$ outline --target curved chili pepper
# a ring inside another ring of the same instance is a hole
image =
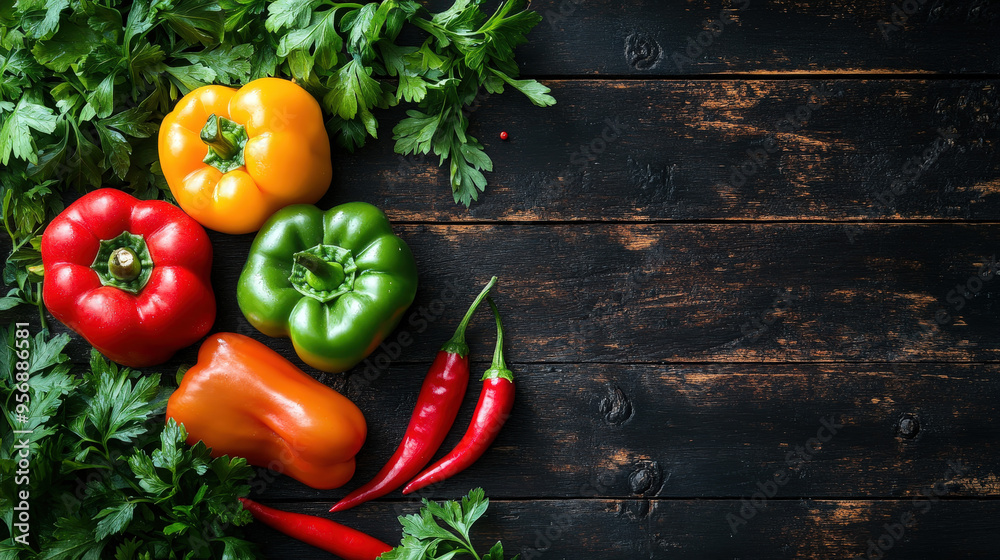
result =
[[[486,298],[496,319],[497,337],[493,362],[482,377],[483,387],[470,426],[462,439],[451,452],[412,480],[403,490],[403,494],[407,494],[448,478],[466,469],[482,456],[495,439],[510,414],[514,400],[513,373],[506,366],[503,355],[503,329],[498,309],[491,298]]]
[[[469,375],[469,348],[465,340],[465,330],[474,312],[498,279],[494,276],[472,304],[453,336],[438,353],[424,381],[408,426],[402,441],[388,462],[371,481],[352,492],[333,506],[331,512],[342,511],[392,492],[418,473],[431,459],[443,442],[455,420],[468,385]]]
[[[375,560],[382,554],[392,550],[391,546],[369,535],[327,519],[309,515],[283,511],[268,507],[247,498],[240,498],[244,508],[252,513],[254,518],[288,536],[334,554],[346,560]]]

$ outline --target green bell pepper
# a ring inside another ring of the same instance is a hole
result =
[[[312,205],[292,205],[278,211],[265,223],[252,244],[249,256],[238,281],[237,298],[240,309],[251,324],[264,334],[274,337],[290,337],[296,352],[305,363],[322,371],[345,372],[371,354],[396,326],[414,299],[417,285],[417,271],[414,257],[405,242],[394,234],[383,211],[367,203],[354,202],[335,207],[325,212]]]

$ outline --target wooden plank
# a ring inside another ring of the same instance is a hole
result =
[[[546,75],[687,75],[729,73],[788,73],[813,72],[866,73],[996,73],[1000,68],[1000,45],[995,30],[1000,18],[1000,5],[979,0],[871,2],[863,0],[772,2],[761,0],[691,0],[685,1],[639,0],[625,3],[612,0],[533,0],[530,6],[546,18],[529,36],[530,42],[519,50],[518,57],[526,73]]]
[[[995,446],[1000,439],[1000,420],[993,405],[1000,397],[1000,365],[911,364],[893,365],[745,365],[631,366],[573,364],[554,366],[516,364],[517,401],[511,418],[487,454],[469,470],[418,494],[431,499],[457,498],[475,486],[498,498],[536,499],[589,497],[636,498],[750,498],[764,486],[779,498],[812,497],[915,498],[941,479],[952,497],[1000,497],[1000,457]],[[321,378],[356,402],[368,419],[369,437],[358,458],[358,472],[343,489],[315,491],[291,479],[261,470],[253,482],[254,494],[268,500],[326,500],[329,505],[372,477],[393,453],[406,427],[427,366],[394,366],[370,380],[327,375]],[[467,426],[481,386],[472,382],[463,409],[439,455],[454,447]],[[473,355],[483,356],[486,350],[479,343]],[[475,364],[474,372],[482,372],[488,364]],[[385,499],[406,499],[398,491]]]
[[[851,361],[976,361],[1000,359],[1000,342],[995,335],[1000,310],[995,303],[1000,284],[987,269],[979,280],[980,269],[995,255],[1000,225],[959,225],[868,224],[853,230],[846,224],[592,224],[584,225],[403,225],[396,228],[413,249],[421,275],[416,301],[389,340],[412,339],[397,358],[408,363],[427,361],[448,337],[470,301],[492,274],[500,277],[497,299],[510,323],[510,360],[528,362]],[[217,256],[212,277],[219,308],[215,330],[255,334],[235,305],[235,288],[252,236],[211,235]],[[476,340],[492,340],[492,323],[481,319],[469,333]],[[78,339],[71,348],[75,359],[85,361],[90,348]],[[295,357],[287,339],[268,342],[286,356]],[[178,360],[194,360],[194,347],[179,355]]]
[[[364,199],[386,209],[395,221],[542,221],[809,220],[1000,220],[1000,133],[996,126],[1000,97],[997,81],[936,80],[926,81],[818,79],[814,80],[611,81],[603,80],[548,81],[560,103],[551,108],[537,108],[517,94],[486,97],[471,115],[473,135],[482,140],[495,163],[487,190],[469,211],[453,202],[446,173],[432,156],[397,156],[388,134],[352,155],[336,151],[334,184],[321,205]],[[384,131],[403,117],[401,107],[380,116]],[[504,129],[510,134],[509,142],[498,139]]]
[[[473,529],[475,542],[483,551],[500,539],[508,555],[522,553],[521,560],[591,558],[701,559],[706,558],[772,559],[777,558],[863,558],[880,539],[887,551],[872,550],[870,558],[990,558],[994,553],[1000,506],[999,501],[971,500],[933,502],[849,500],[772,500],[733,535],[726,516],[737,515],[742,505],[738,500],[687,501],[661,500],[561,500],[528,502],[493,500],[485,517]],[[417,510],[415,504],[369,505],[330,517],[396,545],[399,540],[399,525],[394,521],[397,511],[408,514]],[[327,559],[331,556],[266,528],[254,526],[251,532],[268,558]],[[326,515],[326,503],[276,503],[277,507],[292,508],[315,515]],[[904,514],[911,514],[911,525],[900,532],[896,526]]]

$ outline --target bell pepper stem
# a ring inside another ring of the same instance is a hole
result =
[[[142,270],[141,264],[139,259],[134,251],[127,247],[120,247],[111,253],[108,263],[109,274],[118,280],[128,282],[138,278]]]
[[[305,279],[311,288],[320,291],[328,291],[333,290],[340,286],[344,281],[346,277],[343,266],[338,263],[328,262],[312,254],[305,253],[295,256],[296,263],[306,269]]]
[[[442,351],[455,354],[464,357],[469,353],[469,348],[465,339],[465,332],[471,318],[481,302],[487,297],[490,291],[497,282],[497,277],[493,276],[489,283],[485,286],[481,292],[473,302],[458,326],[452,338],[442,347]]]
[[[90,267],[98,276],[103,286],[110,286],[134,294],[139,294],[150,279],[155,266],[143,236],[124,231],[114,238],[101,240],[99,244],[99,248]]]
[[[238,134],[233,131],[233,127],[225,126],[227,124],[237,124],[222,117],[212,114],[208,119],[200,134],[201,140],[208,146],[210,151],[215,153],[221,160],[229,160],[235,157],[240,149],[240,140]]]

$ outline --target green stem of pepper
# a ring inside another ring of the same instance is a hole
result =
[[[497,333],[494,355],[491,366],[483,375],[482,380],[503,378],[513,383],[513,372],[507,368],[504,357],[503,351],[504,333],[501,318],[497,307],[492,298],[488,297],[487,301],[495,317]]]
[[[125,247],[120,247],[113,252],[110,257],[108,263],[108,269],[110,274],[118,280],[128,282],[138,278],[141,272],[141,263],[135,252],[129,248]]]
[[[227,173],[245,165],[244,150],[248,137],[245,127],[229,119],[212,114],[200,132],[200,138],[208,147],[208,152],[203,161],[223,173]]]
[[[346,277],[343,267],[338,263],[328,262],[312,254],[304,253],[296,256],[295,259],[296,263],[306,269],[305,279],[311,288],[320,291],[331,291],[337,289],[344,281]]]
[[[238,149],[238,141],[232,133],[227,134],[222,125],[222,120],[217,115],[212,114],[201,131],[200,136],[203,142],[221,158],[226,159],[232,158],[236,153]]]
[[[494,275],[490,281],[473,302],[461,322],[458,326],[452,338],[442,347],[442,351],[458,355],[464,357],[469,353],[469,348],[465,339],[465,333],[472,316],[480,303],[485,299],[498,280]]]

